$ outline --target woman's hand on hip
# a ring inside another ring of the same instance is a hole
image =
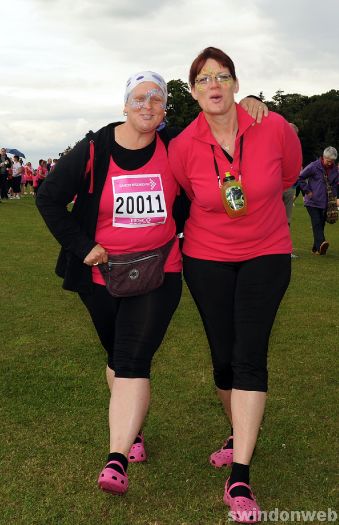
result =
[[[100,244],[96,244],[93,248],[87,255],[84,260],[83,263],[89,266],[95,266],[102,263],[106,263],[108,259],[108,256],[106,251]]]
[[[239,103],[244,110],[251,116],[255,119],[258,124],[261,123],[263,116],[267,117],[269,112],[267,105],[263,102],[256,99],[252,97],[247,97],[243,99]]]

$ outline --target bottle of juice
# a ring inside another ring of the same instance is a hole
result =
[[[244,195],[242,184],[240,180],[236,180],[234,176],[230,172],[226,172],[224,178],[223,183],[220,189],[223,203],[225,210],[229,216],[233,218],[241,216],[246,214],[247,210],[247,203],[245,193]]]

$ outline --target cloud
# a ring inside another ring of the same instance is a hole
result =
[[[288,50],[297,62],[307,65],[315,64],[325,70],[339,65],[338,44],[338,22],[339,6],[337,0],[324,0],[320,2],[311,2],[307,0],[284,0],[284,2],[272,2],[268,0],[256,0],[258,14],[271,22],[272,33],[277,50]],[[325,61],[323,56],[328,54],[331,58],[330,62]]]
[[[41,147],[41,153],[36,157],[49,156],[56,146],[60,150],[79,139],[90,128],[95,129],[122,116],[125,82],[131,74],[144,69],[159,71],[168,80],[179,78],[187,82],[190,63],[204,47],[211,45],[222,48],[233,58],[240,81],[239,98],[262,91],[269,99],[278,89],[310,95],[334,89],[339,85],[339,58],[337,40],[338,0],[324,0],[316,4],[307,0],[286,0],[282,2],[267,0],[167,0],[100,0],[13,0],[2,7],[2,19],[12,19],[15,12],[16,38],[13,38],[13,28],[9,23],[2,26],[2,66],[4,72],[0,86],[1,106],[0,142],[29,152],[32,158]]]
[[[72,17],[76,16],[78,20],[84,21],[86,19],[91,22],[95,21],[99,18],[103,20],[108,18],[110,22],[117,20],[121,21],[132,20],[148,17],[154,15],[154,13],[161,12],[165,7],[169,5],[173,7],[182,3],[178,0],[162,0],[160,3],[159,0],[114,0],[114,3],[110,0],[83,0],[80,1],[76,0],[71,3],[67,0],[35,0],[34,3],[48,14],[53,13],[54,16],[61,12],[68,12]]]

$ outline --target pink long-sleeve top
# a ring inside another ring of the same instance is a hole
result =
[[[212,134],[203,112],[179,135],[170,143],[169,152],[170,165],[176,179],[185,190],[191,201],[190,215],[185,226],[183,252],[189,256],[205,260],[228,261],[241,261],[264,255],[290,253],[293,249],[282,194],[283,190],[293,185],[299,174],[302,162],[301,146],[297,134],[283,117],[273,112],[259,124],[254,124],[254,120],[237,104],[238,129],[233,164],[228,160]],[[238,179],[241,168],[241,180],[247,199],[247,215],[231,219],[226,213],[222,203],[218,178],[216,173],[211,145],[214,145],[214,153],[221,179],[227,170]],[[240,141],[241,135],[243,143],[240,167]]]

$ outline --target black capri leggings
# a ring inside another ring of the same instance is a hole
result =
[[[93,284],[93,294],[79,294],[81,299],[87,308],[91,317],[101,342],[108,355],[108,365],[115,373],[115,377],[134,378],[149,378],[152,358],[162,341],[171,319],[179,303],[182,289],[182,280],[181,273],[166,273],[163,285],[157,289],[144,295],[124,298],[115,298],[109,294],[104,285]]]
[[[267,357],[269,336],[278,308],[290,281],[291,263],[290,254],[261,256],[247,261],[233,263],[202,260],[184,256],[184,276],[202,319],[211,350],[215,384],[219,389],[228,390],[233,388],[250,391],[267,391]]]

